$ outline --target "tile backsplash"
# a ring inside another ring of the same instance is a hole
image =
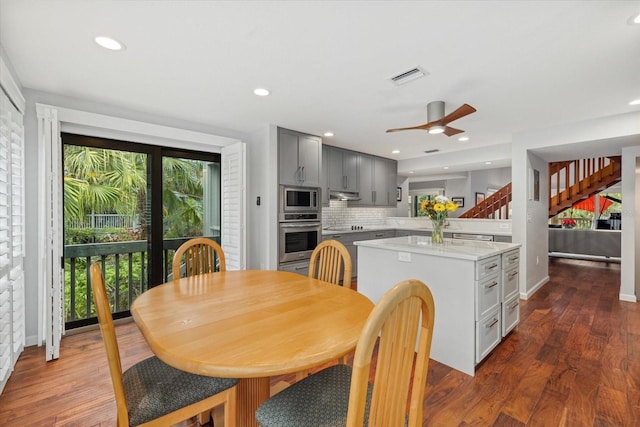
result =
[[[372,207],[349,207],[347,201],[331,200],[329,206],[323,206],[322,211],[322,223],[324,227],[347,227],[352,225],[373,226],[385,225],[388,216],[394,216],[396,212],[396,208]]]

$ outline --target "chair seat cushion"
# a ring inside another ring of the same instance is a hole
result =
[[[318,372],[292,385],[264,402],[258,409],[256,413],[256,419],[262,427],[344,427],[346,423],[352,370],[348,365],[335,365]],[[365,425],[366,427],[372,388],[369,384],[365,414]]]
[[[200,401],[234,386],[238,383],[238,379],[217,378],[197,375],[182,371],[167,365],[154,356],[136,364],[123,373],[123,380],[129,416],[130,425],[139,425],[189,405]]]

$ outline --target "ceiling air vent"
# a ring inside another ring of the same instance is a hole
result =
[[[412,69],[404,72],[390,78],[391,82],[392,81],[397,85],[402,85],[422,77],[423,77],[429,74],[420,67],[416,67]]]
[[[425,150],[424,152],[427,154],[435,153],[436,152],[441,151],[438,149],[433,149],[429,150]]]

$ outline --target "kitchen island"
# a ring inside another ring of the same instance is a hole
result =
[[[407,236],[376,240],[355,241],[358,251],[358,290],[376,303],[388,289],[400,281],[412,278],[421,280],[429,286],[435,301],[435,322],[431,353],[431,358],[470,375],[474,375],[477,363],[484,359],[519,322],[519,293],[518,284],[519,250],[520,244],[446,239],[444,244],[432,245],[430,237],[420,236]]]

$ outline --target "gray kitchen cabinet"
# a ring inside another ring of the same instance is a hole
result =
[[[388,203],[390,207],[391,206],[397,206],[397,200],[396,196],[397,188],[397,161],[389,159],[387,159],[387,191],[389,199]]]
[[[330,200],[329,179],[329,155],[330,147],[323,145],[322,149],[321,188],[321,203],[324,205],[328,205]]]
[[[339,191],[358,192],[358,153],[349,150],[345,150],[334,147],[330,147],[324,146],[323,151],[327,150],[328,167],[324,167],[328,170],[328,181],[329,189],[333,191]]]
[[[319,137],[305,134],[285,129],[279,128],[278,133],[279,169],[279,180],[280,184],[312,187],[320,187],[321,151],[321,140]]]
[[[361,200],[356,204],[364,206],[396,206],[396,186],[397,162],[389,159],[364,154],[360,154],[359,159],[359,192]]]
[[[374,183],[373,188],[373,204],[376,206],[389,206],[389,195],[387,181],[388,181],[387,170],[387,159],[378,157],[374,157],[374,162],[373,179]]]
[[[415,235],[422,236],[429,236],[431,235],[431,231],[425,230],[402,230],[398,229],[397,231],[396,229],[396,237],[402,237]]]
[[[323,235],[323,240],[329,240],[331,239],[339,241],[346,247],[350,255],[352,263],[352,277],[356,278],[357,272],[357,246],[353,243],[356,241],[370,240],[387,238],[391,237],[395,237],[395,229],[386,229],[388,230],[344,232],[344,233]]]

